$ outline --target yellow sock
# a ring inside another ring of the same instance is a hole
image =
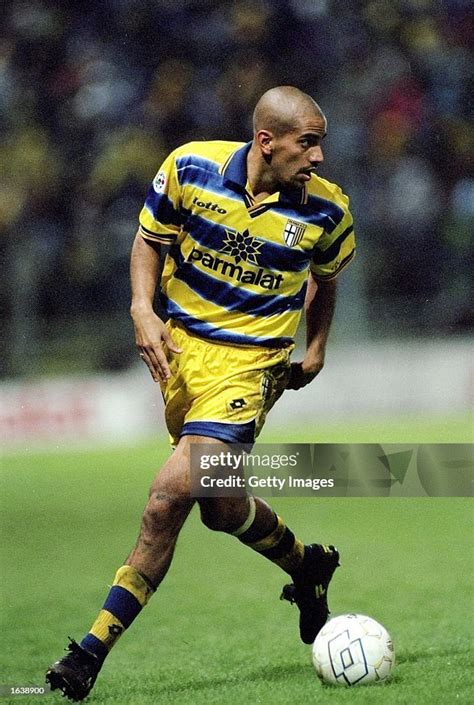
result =
[[[88,633],[81,643],[82,647],[103,661],[110,650],[114,645],[125,629],[127,629],[150,599],[153,594],[154,590],[145,578],[132,566],[124,565],[116,573],[112,587],[102,608]]]

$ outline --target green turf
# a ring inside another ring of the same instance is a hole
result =
[[[413,415],[405,415],[399,418],[381,417],[328,424],[329,423],[312,418],[306,423],[282,431],[273,427],[271,421],[265,426],[258,440],[262,442],[282,442],[282,438],[291,442],[332,443],[465,443],[474,441],[474,416],[468,413],[445,416],[430,417]]]
[[[379,619],[392,633],[397,655],[396,673],[390,685],[346,690],[320,686],[310,663],[309,648],[298,642],[296,608],[277,599],[284,578],[278,569],[230,537],[207,531],[194,510],[184,528],[170,573],[153,600],[112,653],[88,702],[118,705],[134,704],[219,705],[327,703],[394,704],[472,703],[474,699],[469,663],[472,629],[472,554],[469,538],[472,510],[471,500],[438,498],[276,498],[272,503],[302,539],[332,541],[342,549],[342,565],[331,586],[331,606],[334,614],[357,610]],[[114,574],[134,540],[147,489],[154,471],[168,454],[165,444],[151,443],[135,448],[85,452],[25,453],[2,459],[2,667],[0,685],[40,685],[47,665],[60,656],[68,634],[80,639],[101,605]],[[425,422],[425,435],[412,436],[414,424],[411,419],[400,438],[400,426],[386,427],[383,435],[371,435],[370,440],[380,442],[448,442]],[[368,440],[361,427],[342,431],[335,429],[321,441]],[[0,703],[63,702],[56,693],[41,699],[30,697],[1,698]],[[283,440],[269,428],[263,440]],[[288,440],[318,440],[303,433]],[[469,440],[453,433],[448,440]]]

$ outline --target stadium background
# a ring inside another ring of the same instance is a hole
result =
[[[129,315],[128,254],[146,189],[167,151],[190,139],[251,139],[251,108],[264,89],[283,83],[295,84],[318,99],[330,122],[321,175],[340,184],[350,196],[357,227],[359,254],[341,278],[339,300],[325,372],[305,393],[288,393],[270,417],[262,441],[466,442],[472,440],[472,293],[474,203],[471,58],[472,17],[467,0],[379,0],[171,1],[119,0],[89,1],[5,0],[1,8],[0,101],[0,252],[4,271],[1,290],[0,427],[5,453],[2,457],[2,565],[8,568],[2,587],[3,632],[13,657],[5,658],[2,683],[40,684],[45,664],[58,655],[67,632],[81,635],[134,534],[150,475],[168,453],[157,391],[137,359]],[[449,652],[461,665],[444,684],[447,702],[462,681],[470,592],[463,584],[469,507],[459,500],[386,500],[365,500],[323,500],[315,513],[312,502],[280,499],[281,510],[304,539],[316,521],[353,556],[335,594],[335,612],[356,609],[346,595],[375,569],[359,546],[364,539],[372,556],[382,547],[394,558],[356,596],[357,607],[394,626],[402,654],[401,687],[407,702],[437,702],[435,678]],[[141,655],[140,639],[146,638],[163,663],[161,694],[171,703],[240,703],[247,699],[238,689],[241,672],[253,681],[257,702],[306,701],[306,678],[294,653],[294,615],[279,612],[276,626],[272,608],[251,607],[254,574],[270,596],[279,588],[279,577],[242,554],[232,554],[224,537],[208,536],[192,515],[155,616],[165,640],[143,619],[135,637],[126,635],[108,675],[115,684]],[[221,586],[221,596],[206,613],[197,556],[210,563],[212,550],[220,552],[209,578]],[[434,641],[441,646],[430,656],[434,691],[424,700],[409,685],[417,680],[418,655],[429,651]],[[400,594],[388,603],[379,597],[399,579],[398,562],[405,566],[404,587],[415,591],[410,609]],[[228,599],[242,610],[241,625],[252,625],[254,640],[228,620]],[[156,675],[152,657],[135,673],[140,689]],[[451,594],[452,612],[449,622],[440,613],[439,583]],[[180,629],[199,641],[207,666],[182,642]],[[105,690],[98,702],[129,702],[122,691]],[[438,524],[421,558],[415,541]],[[422,604],[427,609],[425,642],[416,628]],[[277,642],[288,650],[279,678]],[[170,598],[181,600],[181,610],[160,611]],[[217,619],[227,639],[220,641],[209,618]],[[139,702],[154,702],[155,686],[150,686]],[[272,637],[263,660],[255,645]],[[438,563],[447,543],[452,546],[449,563]],[[277,679],[281,699],[264,688]],[[36,585],[42,589],[41,618],[38,614]],[[194,614],[194,632],[186,617]],[[98,544],[93,557],[86,548]]]

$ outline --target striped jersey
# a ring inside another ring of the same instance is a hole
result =
[[[293,342],[303,307],[309,269],[321,280],[334,278],[352,258],[355,250],[353,222],[348,206],[348,199],[337,186],[313,174],[303,188],[277,192],[258,202],[254,200],[247,177],[247,154],[252,144],[220,141],[191,142],[178,148],[168,156],[154,179],[139,217],[141,235],[150,242],[169,245],[162,276],[161,296],[168,315],[196,335],[225,343],[271,347],[285,347]]]

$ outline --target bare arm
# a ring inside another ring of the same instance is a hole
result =
[[[160,266],[160,256],[158,250],[146,242],[141,235],[137,233],[132,248],[130,270],[132,299],[130,312],[134,323],[136,344],[142,358],[147,365],[155,382],[168,379],[172,376],[163,347],[164,342],[171,351],[177,353],[182,352],[174,343],[166,328],[164,323],[155,313],[153,307],[154,296],[158,281]]]
[[[299,389],[313,380],[323,367],[324,363],[326,345],[335,308],[337,280],[321,281],[317,282],[310,272],[305,303],[307,341],[307,348],[305,356],[302,362],[292,364],[290,380],[287,385],[287,389]]]

